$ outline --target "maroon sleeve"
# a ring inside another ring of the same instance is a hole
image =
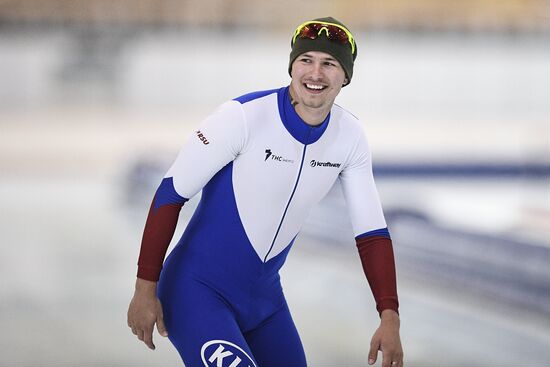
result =
[[[163,179],[156,192],[149,210],[142,239],[141,248],[138,263],[138,269],[137,276],[142,279],[153,281],[158,281],[166,252],[174,234],[176,227],[180,211],[183,205],[188,199],[181,196],[175,190],[172,177],[168,177]]]
[[[356,241],[363,269],[376,302],[377,311],[381,314],[383,310],[390,309],[398,312],[399,305],[398,300],[396,280],[396,273],[393,249],[391,239],[384,236],[369,236],[365,237],[357,238]]]
[[[175,231],[182,204],[167,204],[155,209],[154,199],[148,214],[142,239],[141,248],[138,263],[138,268],[137,277],[147,280],[154,281],[158,281],[166,252]]]

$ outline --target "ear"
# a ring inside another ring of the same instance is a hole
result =
[[[344,86],[348,84],[349,83],[348,78],[345,78],[342,86]]]

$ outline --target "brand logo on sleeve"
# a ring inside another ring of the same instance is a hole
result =
[[[341,165],[341,163],[333,163],[328,161],[326,162],[322,162],[314,160],[311,160],[310,162],[310,166],[313,167],[330,167],[339,168]]]
[[[273,152],[269,148],[265,150],[265,157],[264,161],[271,160],[279,162],[290,163],[294,163],[294,160],[290,159],[288,159],[280,155],[273,154]]]
[[[211,340],[204,344],[201,349],[201,357],[205,367],[257,367],[255,363],[249,355],[240,347],[230,342],[222,340]]]
[[[209,142],[205,135],[199,130],[197,130],[196,133],[198,137],[202,142],[204,145],[208,145],[209,143]]]

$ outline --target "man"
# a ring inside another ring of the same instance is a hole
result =
[[[153,350],[152,333],[155,322],[160,334],[169,337],[187,366],[244,367],[305,367],[306,361],[302,345],[284,297],[278,273],[310,208],[324,197],[336,180],[340,180],[349,210],[363,267],[377,304],[381,322],[372,339],[369,354],[369,364],[374,364],[381,349],[383,357],[382,366],[403,366],[403,356],[399,334],[398,302],[392,244],[373,180],[370,151],[360,125],[355,117],[333,103],[341,88],[351,82],[357,49],[353,36],[345,26],[332,17],[305,22],[297,28],[292,39],[289,70],[292,79],[289,87],[248,94],[227,102],[205,120],[183,148],[161,183],[153,200],[145,227],[139,261],[135,293],[128,311],[128,323],[135,335]],[[181,205],[202,189],[201,200],[180,241],[162,265],[166,250],[172,238]]]

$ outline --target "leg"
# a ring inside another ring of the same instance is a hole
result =
[[[208,286],[189,278],[179,279],[177,283],[161,279],[159,286],[159,297],[163,306],[164,318],[169,337],[181,356],[186,366],[195,367],[202,366],[245,367],[243,366],[258,367],[250,350],[237,324],[230,308],[219,294]]]
[[[253,353],[260,367],[307,367],[306,360],[302,344],[296,328],[291,316],[288,306],[285,301],[285,305],[257,328],[246,333],[245,338]]]

